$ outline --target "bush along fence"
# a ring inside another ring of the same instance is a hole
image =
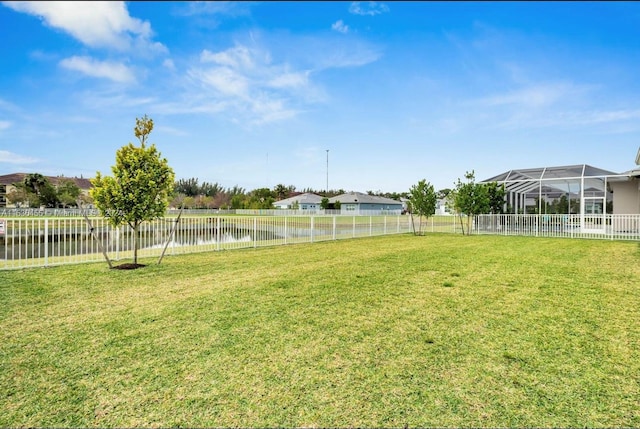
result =
[[[143,258],[190,253],[313,242],[394,234],[412,233],[418,230],[418,220],[408,215],[332,216],[199,216],[183,215],[178,222],[175,216],[144,223],[140,228],[138,257]],[[84,218],[74,217],[50,218],[46,217],[0,218],[0,269],[8,269],[103,261],[105,252],[111,261],[131,259],[133,252],[133,232],[127,227],[112,228],[102,217],[92,217],[89,224]],[[482,234],[622,240],[640,240],[640,215],[601,215],[595,216],[569,215],[479,215],[474,219],[471,234]],[[466,222],[457,216],[432,216],[422,223],[422,232],[461,233]]]

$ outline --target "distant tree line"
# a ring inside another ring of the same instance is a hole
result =
[[[312,193],[323,197],[321,208],[329,208],[329,198],[346,193],[345,189],[319,190],[308,187],[298,191],[295,185],[278,184],[272,188],[259,188],[249,191],[239,186],[225,187],[218,183],[200,182],[197,177],[175,180],[169,202],[169,206],[175,208],[183,207],[189,209],[271,209],[276,201],[286,199],[304,193]],[[83,203],[93,203],[90,195],[84,194],[72,179],[59,178],[56,184],[52,184],[46,177],[39,173],[27,174],[22,182],[12,184],[14,188],[7,196],[7,202],[27,207],[76,207],[79,200]],[[411,190],[406,192],[385,192],[368,190],[367,195],[384,197],[398,201],[408,200],[412,197]],[[433,192],[436,199],[449,201],[456,190],[446,188]],[[453,204],[449,202],[449,206],[453,209]]]
[[[26,175],[21,182],[13,183],[13,188],[6,196],[8,202],[17,206],[26,207],[35,207],[58,208],[77,207],[79,201],[88,201],[88,196],[84,195],[79,187],[73,179],[69,178],[57,178],[57,183],[53,184],[47,177],[39,173],[31,173]]]
[[[188,179],[180,179],[175,182],[173,197],[169,205],[173,207],[181,207],[193,209],[272,209],[275,202],[303,193],[312,193],[327,199],[324,204],[328,203],[328,198],[346,193],[343,189],[333,190],[317,190],[310,188],[305,188],[297,193],[295,185],[276,184],[273,189],[267,188],[258,188],[247,192],[244,188],[236,186],[228,189],[217,183],[204,182],[200,184],[198,178],[193,177]]]

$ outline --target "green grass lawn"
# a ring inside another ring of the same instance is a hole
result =
[[[630,242],[438,234],[416,237],[409,234],[167,257],[157,266],[155,258],[141,261],[150,265],[138,270],[110,270],[102,263],[0,272],[0,426],[53,427],[435,427],[640,427],[640,245]]]

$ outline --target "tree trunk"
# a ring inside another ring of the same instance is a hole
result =
[[[139,224],[135,224],[134,229],[133,227],[134,241],[134,257],[133,261],[134,265],[137,265],[138,242],[138,230]]]
[[[114,267],[113,266],[109,258],[105,249],[104,248],[101,238],[96,234],[93,226],[91,222],[86,213],[85,209],[79,203],[79,207],[81,207],[82,211],[82,215],[83,215],[90,229],[90,231],[92,235],[98,244],[101,251],[107,262],[110,269]]]
[[[410,216],[410,217],[412,228],[414,235],[414,236],[418,234],[416,232],[415,225],[413,215],[411,211],[409,212]]]

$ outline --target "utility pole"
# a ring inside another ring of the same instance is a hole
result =
[[[269,155],[267,151],[266,156],[266,187],[269,188]]]
[[[329,184],[329,149],[326,149],[326,191],[328,194]]]

